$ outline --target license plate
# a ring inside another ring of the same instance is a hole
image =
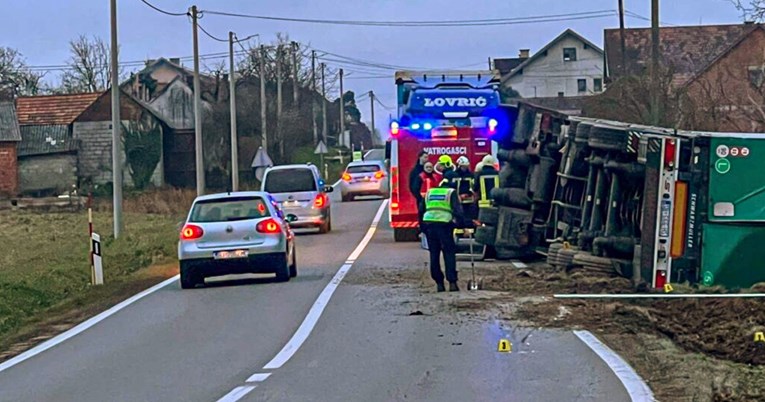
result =
[[[284,206],[289,207],[295,206],[299,206],[299,201],[285,201],[283,204]]]
[[[233,250],[231,251],[221,251],[214,254],[214,259],[227,259],[244,258],[248,256],[248,250]]]
[[[364,181],[369,181],[372,179],[368,176],[366,176],[365,178],[364,176]]]

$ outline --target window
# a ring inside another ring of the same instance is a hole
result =
[[[380,170],[380,169],[379,165],[357,165],[353,166],[349,166],[346,171],[346,172],[350,174],[363,173],[374,173]]]
[[[264,201],[258,197],[234,197],[229,198],[201,201],[196,203],[192,211],[190,221],[197,223],[214,222],[258,219],[270,216],[269,211]]]
[[[587,83],[586,79],[579,79],[577,80],[578,92],[586,92],[587,90]]]
[[[576,52],[576,48],[564,48],[563,51],[563,57],[564,61],[576,61],[577,59]]]
[[[564,97],[564,92],[558,92],[558,97]]]
[[[765,81],[765,66],[749,66],[748,69],[750,83],[755,89],[759,89]]]
[[[603,90],[603,82],[601,78],[595,78],[594,81],[594,92],[602,92]]]
[[[317,191],[317,184],[314,178],[313,172],[307,168],[296,168],[292,169],[279,169],[268,172],[264,190],[272,194],[283,193],[306,192]]]

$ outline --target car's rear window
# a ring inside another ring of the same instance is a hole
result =
[[[200,201],[194,204],[191,214],[190,221],[199,223],[258,219],[270,216],[270,212],[266,205],[265,201],[259,197],[234,197],[230,198]]]
[[[297,168],[293,169],[282,169],[269,171],[266,177],[266,182],[264,188],[265,191],[273,194],[282,193],[307,192],[317,191],[317,185],[311,170],[306,168]]]
[[[347,173],[373,173],[379,171],[380,169],[379,165],[354,165],[356,166],[351,166],[347,167]]]

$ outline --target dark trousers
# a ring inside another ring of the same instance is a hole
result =
[[[443,253],[446,272],[446,278],[449,283],[457,282],[458,278],[456,266],[456,247],[453,235],[454,226],[452,224],[436,223],[427,223],[425,227],[425,233],[427,238],[430,257],[430,270],[432,279],[437,283],[442,283],[444,280],[444,275],[441,269],[440,258],[441,253]]]
[[[468,228],[474,226],[472,222],[473,220],[477,220],[478,216],[479,209],[476,203],[463,203],[461,204],[465,218],[470,222],[466,222]]]

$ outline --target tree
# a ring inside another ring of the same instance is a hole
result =
[[[140,190],[144,189],[148,186],[160,160],[162,147],[161,138],[161,127],[147,112],[137,121],[131,121],[126,124],[122,124],[123,130],[123,143],[126,156],[126,160],[133,183],[135,188]]]
[[[17,50],[6,47],[0,47],[0,99],[12,99],[18,96],[37,95],[41,90],[41,82],[43,75],[30,70],[26,64],[22,56]]]
[[[69,41],[71,57],[67,64],[69,68],[62,75],[61,91],[68,93],[97,92],[106,90],[110,85],[111,76],[110,63],[110,48],[103,40],[95,36],[91,39],[81,35],[75,40]]]
[[[729,0],[742,14],[743,20],[759,21],[763,21],[765,18],[765,0]]]

